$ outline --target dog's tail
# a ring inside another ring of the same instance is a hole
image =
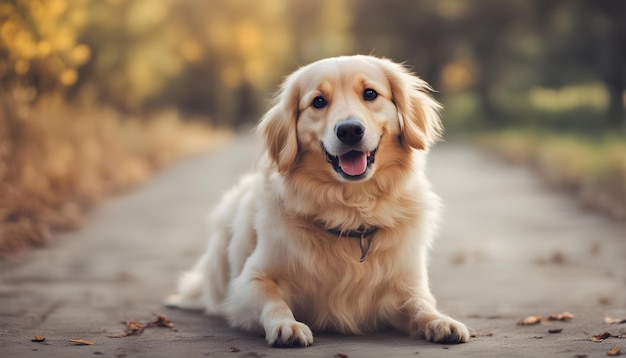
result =
[[[180,276],[178,282],[177,293],[169,295],[163,302],[165,306],[177,308],[195,310],[206,309],[206,299],[203,292],[203,280],[205,276],[207,255],[204,255],[192,270],[184,273]]]

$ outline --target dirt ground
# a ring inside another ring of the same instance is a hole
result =
[[[439,144],[430,155],[429,176],[446,206],[444,223],[432,253],[430,265],[431,284],[441,310],[470,325],[474,337],[464,345],[437,345],[388,331],[359,337],[318,333],[312,347],[294,350],[268,348],[262,338],[229,328],[222,319],[163,307],[160,300],[173,290],[178,273],[190,267],[206,245],[205,215],[242,173],[251,168],[259,148],[251,135],[243,135],[218,151],[181,162],[132,193],[112,199],[98,208],[82,230],[61,235],[52,246],[35,251],[23,264],[0,263],[0,357],[51,357],[96,356],[115,357],[343,357],[456,357],[603,357],[617,344],[626,352],[626,324],[605,324],[605,317],[626,318],[626,227],[596,214],[582,211],[574,200],[548,190],[524,168],[506,165],[462,143]],[[124,331],[123,320],[151,321],[156,313],[166,314],[176,325],[175,329],[150,327],[141,334],[117,339],[106,336]],[[568,311],[575,317],[568,321],[545,321],[533,326],[519,326],[515,323],[529,315],[546,315]],[[607,331],[613,336],[601,342],[591,342],[591,336]],[[74,338],[93,340],[94,345],[78,345],[69,341]],[[46,337],[44,342],[31,342],[35,335]]]

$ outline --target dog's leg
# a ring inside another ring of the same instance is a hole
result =
[[[429,341],[449,344],[464,343],[469,340],[469,331],[464,324],[448,316],[441,313],[435,308],[434,299],[432,301],[422,298],[412,298],[405,303],[404,307],[409,319],[409,333],[423,336]]]
[[[283,292],[273,279],[259,276],[247,278],[243,274],[232,283],[227,309],[228,317],[232,325],[252,331],[257,325],[263,328],[268,344],[277,347],[305,347],[313,344],[313,335],[309,327],[302,323],[295,320],[293,313],[284,299]]]

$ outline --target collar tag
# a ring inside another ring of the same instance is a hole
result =
[[[364,231],[359,240],[360,247],[362,255],[360,259],[360,262],[364,262],[368,254],[370,247],[371,247],[372,235],[365,235]]]
[[[359,239],[359,243],[361,254],[360,262],[364,262],[366,259],[370,249],[373,235],[380,229],[376,227],[367,228],[363,226],[355,230],[351,230],[345,231],[335,228],[327,229],[326,231],[331,234],[338,236],[339,238],[344,237],[356,238]]]

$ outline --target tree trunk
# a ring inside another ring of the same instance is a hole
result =
[[[607,116],[609,126],[613,128],[626,129],[626,114],[623,97],[626,85],[626,22],[622,17],[623,11],[616,11],[620,8],[615,7],[614,11],[608,11],[607,16],[611,23],[611,28],[608,41],[610,48],[609,52],[610,56],[606,73],[605,80],[609,93],[609,106]],[[620,4],[622,9],[626,7]]]
[[[609,106],[607,115],[610,128],[625,128],[626,120],[626,113],[623,102],[623,94],[625,90],[625,80],[624,82],[625,70],[615,71],[607,81],[607,85],[609,92]]]

